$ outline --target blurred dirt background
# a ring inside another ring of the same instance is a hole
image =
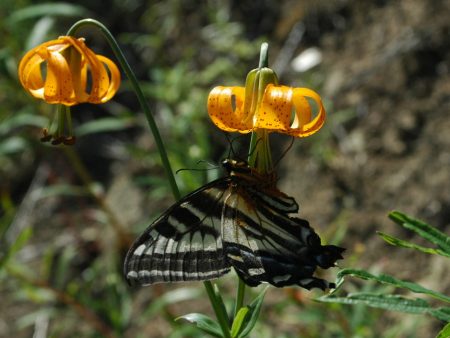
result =
[[[370,269],[393,274],[397,277],[413,280],[435,290],[450,293],[450,268],[442,258],[428,258],[410,251],[389,247],[375,233],[381,231],[405,238],[410,236],[387,219],[387,212],[396,209],[420,218],[448,233],[450,228],[450,22],[450,1],[441,0],[313,1],[222,1],[229,14],[228,21],[237,23],[248,41],[268,41],[270,45],[270,62],[279,75],[281,83],[312,88],[321,94],[328,112],[328,123],[318,134],[303,140],[298,140],[279,164],[280,188],[297,199],[300,205],[300,216],[307,219],[324,238],[347,248],[346,258],[340,266]],[[80,184],[76,172],[60,150],[37,148],[19,155],[12,160],[17,169],[3,170],[2,186],[10,189],[18,208],[8,235],[15,237],[19,230],[31,224],[35,227],[32,242],[19,258],[32,266],[41,259],[49,242],[61,249],[71,243],[76,246],[75,262],[65,274],[63,285],[68,285],[72,277],[85,272],[91,261],[101,255],[117,256],[117,238],[110,234],[104,216],[100,216],[91,198],[74,193],[63,198],[50,197],[38,202],[32,188],[63,181]],[[147,185],[136,184],[136,178],[145,171],[165,181],[161,168],[155,168],[156,156],[149,159],[136,150],[154,151],[153,139],[146,129],[135,128],[113,134],[92,135],[81,140],[76,149],[95,180],[99,182],[108,205],[118,214],[119,223],[127,225],[131,239],[162,210],[173,202],[166,188],[164,197],[155,200]],[[178,24],[162,42],[144,41],[164,46],[156,56],[150,47],[138,47],[132,37],[127,38],[130,62],[142,79],[149,75],[137,61],[144,57],[175,67],[177,56],[192,47],[199,68],[204,67],[215,54],[201,43],[208,18],[198,7],[202,2],[180,1],[177,6]],[[28,337],[34,332],[26,319],[21,330],[8,324],[39,308],[39,301],[33,305],[26,301],[25,290],[20,297],[8,297],[15,286],[13,282],[0,288],[0,337]],[[144,4],[138,1],[128,1],[135,8],[122,17],[118,9],[103,18],[101,2],[84,5],[116,32],[127,32],[139,22],[144,27],[146,19],[166,30],[164,13],[148,15],[148,9],[161,3]],[[278,300],[289,295],[291,291],[272,291],[265,304],[272,332],[283,332],[275,337],[316,337],[313,333],[294,323],[274,320]],[[257,51],[242,58],[232,55],[225,56],[237,64],[231,76],[221,74],[210,84],[199,87],[205,92],[214,85],[242,85],[248,70],[257,66]],[[210,144],[210,158],[200,158],[217,162],[227,153],[228,141],[206,119],[206,106],[194,106],[204,116],[200,119]],[[385,322],[373,323],[373,332],[351,333],[331,337],[381,337],[388,324],[409,323],[412,328],[417,317],[386,314],[380,316]],[[302,72],[296,70],[291,61],[310,47],[320,54],[318,66]],[[143,326],[152,333],[149,337],[167,337],[172,329],[162,315]],[[442,324],[429,318],[416,331],[414,337],[433,337]],[[162,294],[165,288],[158,286],[151,292],[139,291],[140,300],[133,303],[133,315],[152,298]],[[186,133],[179,143],[188,147],[179,151],[185,154],[195,153],[196,136]],[[140,110],[127,88],[116,100],[133,111]],[[167,105],[158,104],[156,93],[153,102],[159,122],[165,126]],[[274,148],[285,149],[291,140],[276,136],[273,142]],[[202,179],[182,188],[187,192],[213,173],[192,172]],[[207,311],[205,301],[200,299],[188,305],[197,312]],[[292,291],[303,303],[301,311],[309,304],[304,295]],[[132,326],[124,336],[137,337],[138,328]],[[137,147],[117,147],[116,142],[129,142]],[[183,305],[172,309],[178,316],[186,311]],[[180,117],[184,106],[172,104],[173,108]],[[72,312],[67,320],[73,324],[79,318]],[[75,336],[60,330],[55,337]],[[181,162],[173,164],[175,170],[189,165]],[[79,336],[93,337],[80,328]],[[196,95],[195,90],[188,87],[184,89],[191,95]],[[89,108],[95,113],[106,114],[99,108]],[[108,109],[113,111],[124,107],[111,105]],[[112,258],[104,264],[115,265]],[[342,320],[338,316],[326,320]],[[123,153],[128,150],[134,157]]]

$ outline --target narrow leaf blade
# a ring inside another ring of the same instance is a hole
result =
[[[435,244],[444,251],[450,255],[450,237],[440,231],[436,228],[421,221],[416,219],[397,211],[392,211],[394,212],[389,213],[389,218],[398,224],[406,228],[415,232],[422,237]]]
[[[219,338],[223,337],[221,329],[218,323],[211,318],[203,314],[197,313],[190,313],[192,314],[187,314],[179,317],[174,320],[184,319],[191,323],[195,324],[197,328],[198,328],[204,332],[209,334],[215,337],[219,337]]]
[[[242,338],[246,337],[250,334],[257,322],[265,295],[268,288],[267,286],[265,289],[261,291],[261,292],[248,307],[249,308],[249,312],[246,316],[244,322],[242,326],[242,330],[238,336],[236,337]]]
[[[75,134],[79,137],[95,133],[123,130],[130,127],[134,125],[135,121],[133,118],[125,118],[107,117],[105,118],[98,119],[94,121],[90,121],[83,124],[76,128]]]
[[[424,247],[420,245],[403,240],[397,238],[382,232],[377,232],[377,233],[383,240],[392,245],[399,247],[408,248],[420,251],[421,252],[429,254],[435,254],[440,255],[446,257],[450,257],[450,254],[449,254],[445,252],[440,249],[436,249]]]
[[[344,277],[349,275],[352,276],[367,280],[373,280],[381,283],[390,285],[401,288],[407,289],[415,293],[419,293],[426,294],[437,299],[442,300],[446,302],[450,302],[450,297],[443,294],[426,288],[420,285],[413,282],[406,281],[400,280],[390,275],[385,274],[375,275],[363,270],[351,269],[344,269],[339,271],[337,275],[337,285],[341,285],[343,283]]]
[[[441,307],[433,309],[430,310],[430,314],[441,320],[446,322],[450,322],[450,307]]]
[[[64,3],[47,3],[32,5],[26,7],[16,11],[12,13],[8,19],[8,24],[16,24],[24,20],[30,19],[47,15],[54,16],[77,17],[81,17],[89,15],[89,12],[85,8],[81,6],[68,3]]]
[[[397,295],[390,295],[367,293],[353,293],[355,294],[350,294],[345,297],[340,297],[332,295],[323,296],[317,299],[318,301],[325,302],[347,304],[353,305],[356,304],[364,304],[369,306],[386,310],[415,314],[425,314],[429,312],[430,306],[426,301],[418,298],[412,299],[407,298]]]
[[[21,231],[14,243],[10,246],[8,250],[4,253],[0,251],[0,270],[3,266],[12,257],[21,249],[22,249],[31,237],[33,233],[33,231],[32,227],[27,227]]]
[[[240,309],[236,315],[236,316],[233,321],[231,331],[231,337],[234,338],[238,337],[239,332],[240,332],[245,319],[250,309],[248,307],[244,307]]]

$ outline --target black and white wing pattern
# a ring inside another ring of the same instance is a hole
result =
[[[217,278],[230,271],[231,266],[225,258],[221,230],[221,210],[229,185],[227,177],[210,183],[184,197],[156,220],[146,230],[133,244],[129,250],[125,259],[124,270],[125,277],[131,285],[145,285],[163,282],[196,281]]]
[[[229,272],[232,266],[244,282],[253,287],[265,281],[277,287],[292,285],[299,285],[308,289],[315,287],[325,289],[334,285],[313,276],[317,267],[326,268],[334,266],[344,249],[332,245],[322,246],[319,237],[309,225],[308,221],[288,216],[298,211],[298,206],[294,199],[276,189],[273,177],[261,175],[249,167],[246,163],[226,160],[223,164],[229,175],[208,184],[186,196],[160,216],[135,242],[130,249],[125,260],[124,273],[130,284],[146,285],[161,282],[171,282],[215,279]]]
[[[341,259],[344,249],[333,245],[322,246],[319,237],[309,225],[308,221],[298,218],[290,217],[286,214],[298,211],[287,209],[285,204],[280,204],[280,195],[289,198],[279,191],[274,189],[261,190],[250,186],[245,189],[238,185],[241,190],[231,195],[224,207],[222,217],[223,222],[222,233],[225,251],[228,259],[242,280],[249,286],[255,286],[263,282],[267,282],[277,287],[282,287],[292,285],[298,285],[307,289],[316,288],[325,289],[334,287],[334,284],[313,276],[317,266],[325,269],[335,266],[336,260]]]

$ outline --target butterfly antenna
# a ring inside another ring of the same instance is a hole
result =
[[[177,174],[182,171],[205,171],[218,169],[221,167],[215,163],[212,163],[205,160],[200,160],[195,164],[206,163],[211,167],[205,168],[183,168],[176,170],[175,174],[176,173]]]
[[[287,148],[286,148],[280,156],[275,163],[274,168],[276,168],[282,159],[292,147],[294,142],[295,137],[291,137],[291,141]]]
[[[221,167],[217,164],[218,163],[208,161],[206,160],[199,160],[195,163],[198,165],[202,163],[206,163],[209,167],[208,170],[211,169],[216,169]]]

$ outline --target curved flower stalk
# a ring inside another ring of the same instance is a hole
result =
[[[117,66],[111,60],[104,56],[96,54],[86,46],[83,38],[75,38],[71,36],[62,36],[57,39],[46,42],[27,52],[20,62],[18,70],[19,79],[24,89],[34,97],[51,104],[60,104],[57,115],[56,132],[50,133],[51,126],[43,129],[42,142],[51,141],[53,145],[63,143],[67,145],[74,144],[75,140],[72,131],[71,115],[69,107],[81,103],[90,103],[99,104],[107,102],[115,95],[120,85],[120,73]],[[68,136],[64,135],[67,128]],[[45,70],[42,64],[46,65]]]

